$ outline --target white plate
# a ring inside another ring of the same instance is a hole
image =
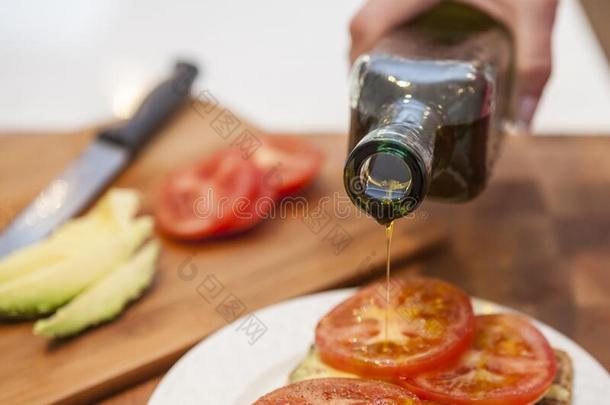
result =
[[[247,316],[225,327],[198,344],[180,359],[165,376],[148,403],[154,405],[176,404],[245,405],[251,404],[262,395],[286,384],[288,375],[304,356],[314,339],[314,329],[319,319],[333,307],[355,291],[350,289],[343,289],[297,298],[262,309],[254,317]],[[574,405],[597,405],[610,402],[610,377],[604,368],[589,354],[572,341],[547,325],[534,321],[553,346],[568,351],[574,363]],[[511,310],[481,299],[473,299],[476,313],[506,312]]]

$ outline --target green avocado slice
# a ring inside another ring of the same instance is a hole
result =
[[[125,230],[132,222],[140,206],[140,197],[137,191],[127,189],[113,188],[107,192],[93,208],[85,215],[67,222],[58,229],[48,238],[21,249],[0,259],[0,283],[5,283],[43,268],[67,259],[77,254],[84,248],[98,243],[103,238],[114,238],[119,233]]]
[[[64,337],[75,334],[89,327],[112,319],[119,315],[129,302],[139,297],[152,281],[156,266],[156,261],[160,250],[158,241],[150,241],[128,261],[116,267],[113,271],[56,312],[52,317],[37,321],[34,326],[34,334],[50,338]]]
[[[38,270],[0,285],[0,316],[7,317],[33,317],[51,312],[67,302],[108,273],[117,265],[126,260],[151,233],[153,228],[152,217],[141,217],[133,222],[123,231],[113,238],[104,238],[73,256],[64,260],[51,264]]]
[[[291,373],[289,377],[289,383],[295,383],[304,380],[319,378],[341,377],[344,378],[360,378],[357,375],[337,370],[323,362],[316,347],[312,345],[306,356],[302,361]]]

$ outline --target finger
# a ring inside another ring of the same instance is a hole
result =
[[[362,53],[369,49],[386,33],[393,28],[406,22],[439,2],[441,0],[369,0],[364,5],[356,14],[352,19],[350,25],[351,42],[350,59],[352,62]]]
[[[494,19],[504,24],[507,27],[511,29],[516,18],[515,6],[515,2],[517,3],[524,0],[494,0],[493,1],[487,0],[456,0],[459,2],[470,6],[483,12]],[[526,1],[533,1],[531,0],[525,0]],[[532,0],[537,2],[538,0]]]
[[[538,0],[531,4],[528,10],[518,10],[518,16],[514,30],[516,46],[516,55],[518,84],[517,93],[519,105],[519,121],[526,126],[530,125],[547,81],[550,77],[552,66],[552,32],[558,0]]]
[[[497,20],[505,24],[511,31],[515,40],[517,77],[518,77],[517,99],[519,103],[518,120],[518,126],[526,128],[530,125],[545,86],[550,76],[552,63],[551,46],[552,32],[558,0],[508,0],[500,1],[478,0],[458,0],[461,2],[470,5],[483,11]]]

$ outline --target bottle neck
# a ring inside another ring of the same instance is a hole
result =
[[[354,204],[381,223],[386,224],[413,211],[423,200],[427,192],[432,164],[435,135],[440,123],[439,115],[423,104],[412,100],[404,100],[388,107],[376,126],[358,142],[349,155],[344,170],[344,183],[346,191]]]
[[[427,174],[431,169],[436,133],[441,124],[441,113],[432,108],[424,103],[414,99],[404,98],[395,103],[388,106],[380,116],[379,123],[364,137],[366,138],[372,134],[371,138],[375,137],[374,132],[379,131],[380,135],[387,133],[392,134],[391,137],[394,142],[402,143],[420,157],[425,166]]]

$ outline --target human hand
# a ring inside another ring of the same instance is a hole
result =
[[[558,0],[460,0],[461,3],[470,5],[481,10],[502,23],[512,32],[515,41],[518,84],[517,92],[519,103],[518,119],[521,125],[530,125],[542,93],[551,73],[552,64],[551,51],[551,42],[552,32]],[[385,33],[415,17],[443,0],[368,0],[352,19],[350,26],[352,42],[350,58],[353,63],[357,56],[371,48]]]

